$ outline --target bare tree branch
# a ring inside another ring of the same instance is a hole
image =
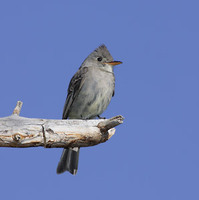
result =
[[[115,131],[114,127],[124,122],[122,116],[117,116],[110,119],[86,120],[58,120],[29,118],[21,117],[19,116],[22,105],[22,102],[18,101],[16,107],[13,112],[11,116],[0,118],[0,147],[34,147],[43,146],[47,148],[68,147],[84,147],[96,145],[106,141],[114,135]]]

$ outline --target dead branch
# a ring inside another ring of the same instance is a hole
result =
[[[111,138],[115,134],[115,129],[114,127],[124,122],[122,116],[117,116],[110,119],[86,120],[57,120],[45,119],[27,118],[19,116],[22,105],[22,101],[18,101],[16,107],[13,112],[11,116],[0,118],[0,147],[34,147],[43,146],[47,148],[68,147],[84,147],[96,145],[104,142]]]

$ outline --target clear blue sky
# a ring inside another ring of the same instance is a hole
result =
[[[56,175],[56,168],[62,149],[27,148],[23,149],[0,148],[0,177],[1,199],[54,199],[108,199],[163,200],[199,200],[199,46],[199,1],[169,0],[165,1],[131,0],[122,1],[114,0],[55,1],[47,0],[21,1],[9,0],[0,2],[0,64],[1,74],[0,83],[1,93],[0,118],[11,114],[18,99],[24,102],[21,115],[25,117],[56,119],[61,119],[62,111],[69,81],[87,55],[101,44],[105,43],[115,60],[123,61],[122,65],[117,66],[115,70],[116,82],[116,93],[104,115],[108,118],[120,114],[126,118],[124,124],[117,127],[116,134],[107,142],[98,146],[81,149],[78,175],[73,176],[68,173],[61,175]]]

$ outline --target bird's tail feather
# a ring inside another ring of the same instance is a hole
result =
[[[68,171],[72,174],[75,175],[77,172],[78,166],[79,154],[80,148],[76,147],[72,147],[74,148],[64,148],[63,152],[61,156],[60,161],[58,164],[57,169],[57,174],[60,174],[66,171]]]

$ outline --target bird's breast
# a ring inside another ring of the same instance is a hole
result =
[[[87,73],[82,87],[80,92],[73,103],[70,115],[71,116],[75,118],[81,118],[85,119],[94,118],[98,115],[102,114],[106,109],[109,104],[113,94],[115,84],[115,80],[114,75],[113,73],[102,71],[104,70],[96,69],[89,69],[88,73]]]

